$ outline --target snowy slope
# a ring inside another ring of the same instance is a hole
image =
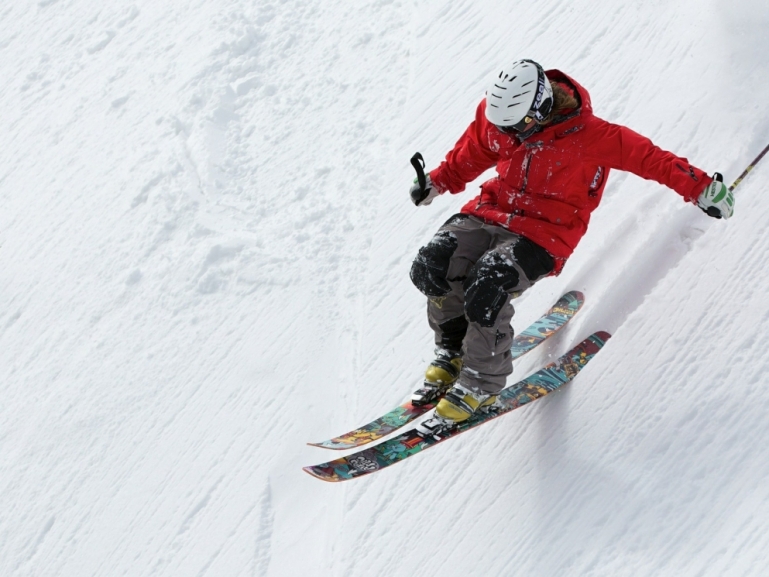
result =
[[[596,114],[632,127],[709,171],[721,170],[730,182],[769,140],[763,96],[769,88],[769,9],[759,0],[650,2],[408,2],[369,0],[339,5],[314,0],[133,3],[109,5],[88,0],[42,0],[0,7],[0,327],[0,575],[764,575],[769,564],[769,443],[766,328],[769,317],[766,220],[769,165],[759,167],[740,188],[735,219],[716,223],[656,184],[616,173],[581,245],[561,276],[543,281],[517,302],[516,328],[524,327],[566,289],[584,290],[588,304],[564,334],[516,367],[518,377],[597,328],[616,336],[567,389],[392,469],[343,485],[324,484],[302,473],[300,466],[325,460],[330,454],[304,445],[361,424],[400,401],[415,385],[432,352],[422,298],[407,278],[415,251],[476,189],[417,211],[406,198],[414,150],[436,165],[470,120],[490,70],[506,58],[530,57],[574,76],[591,91]]]

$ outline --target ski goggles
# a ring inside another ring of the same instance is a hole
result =
[[[504,126],[494,125],[498,130],[506,134],[515,134],[523,132],[534,126],[536,122],[534,116],[527,115],[520,121],[514,125]]]

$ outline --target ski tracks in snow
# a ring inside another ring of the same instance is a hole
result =
[[[588,303],[568,328],[517,367],[517,377],[597,328],[617,333],[604,350],[567,389],[396,468],[342,487],[320,484],[299,471],[321,454],[301,443],[359,424],[388,408],[412,389],[432,351],[422,299],[407,277],[415,252],[477,189],[415,210],[405,194],[413,175],[407,158],[419,149],[433,168],[470,121],[487,75],[501,58],[531,57],[572,74],[591,90],[596,113],[629,125],[710,171],[720,169],[733,179],[766,140],[767,122],[759,122],[765,63],[759,5],[704,8],[691,2],[654,6],[599,3],[589,8],[553,0],[540,4],[372,1],[337,7],[317,2],[136,2],[123,6],[42,0],[33,5],[0,8],[1,102],[9,119],[0,148],[0,290],[6,307],[0,311],[0,495],[0,565],[7,574],[271,575],[650,574],[761,574],[769,548],[761,528],[768,506],[765,416],[763,326],[766,322],[762,187],[766,167],[757,169],[738,191],[737,217],[729,223],[708,221],[666,189],[614,175],[603,204],[563,276],[545,281],[517,302],[516,326],[524,326],[567,289],[584,290]]]

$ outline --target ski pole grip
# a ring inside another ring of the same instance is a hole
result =
[[[424,170],[425,165],[424,160],[420,152],[416,152],[412,157],[410,161],[415,170],[417,174],[417,180],[420,187],[421,192],[424,193],[426,186],[426,178]]]

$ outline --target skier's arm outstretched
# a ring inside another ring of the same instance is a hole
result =
[[[733,214],[734,202],[733,195],[720,180],[720,174],[714,179],[698,168],[691,165],[688,160],[658,147],[649,139],[626,127],[618,125],[594,117],[589,120],[593,124],[591,132],[593,136],[588,142],[584,152],[587,158],[597,163],[621,170],[631,172],[645,179],[653,180],[670,188],[682,196],[686,201],[697,205],[710,216],[728,218]]]

